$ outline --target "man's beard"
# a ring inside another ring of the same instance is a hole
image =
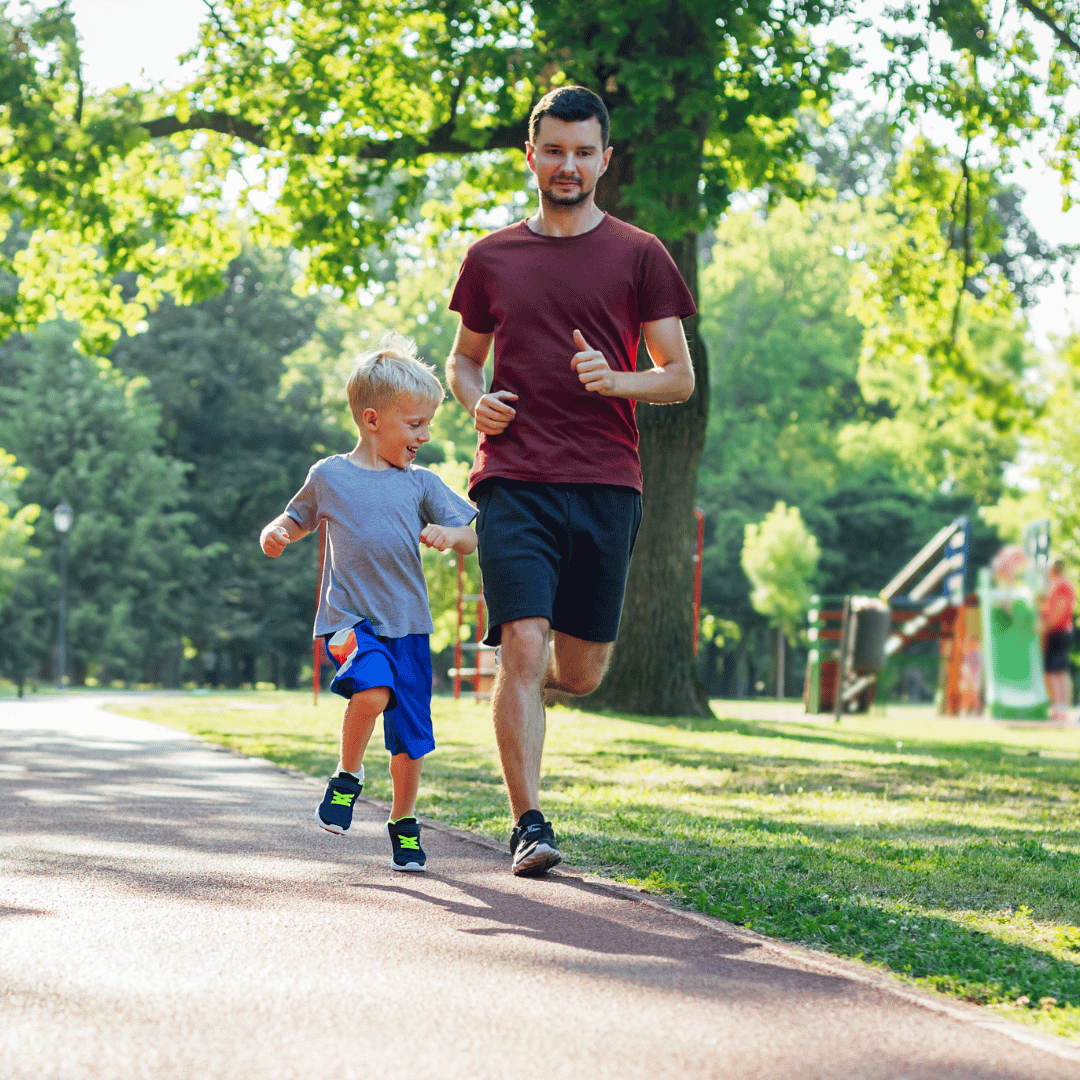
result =
[[[554,193],[554,183],[546,190],[541,190],[541,198],[550,205],[564,208],[578,205],[585,201],[592,193],[592,189],[586,190],[581,186],[577,193],[563,197]]]

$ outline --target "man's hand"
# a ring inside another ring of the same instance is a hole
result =
[[[496,391],[482,395],[477,402],[473,413],[474,427],[478,432],[488,435],[497,435],[504,431],[516,415],[516,410],[507,403],[518,400],[518,396],[508,391]]]
[[[590,347],[579,330],[575,329],[573,333],[574,340],[580,350],[571,358],[571,367],[575,371],[586,390],[606,396],[612,396],[616,394],[615,382],[616,374],[610,367],[607,360],[601,352]]]
[[[260,539],[261,547],[265,554],[272,558],[278,557],[290,543],[290,536],[283,526],[269,526],[264,530]]]

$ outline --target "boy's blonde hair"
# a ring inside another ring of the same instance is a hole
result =
[[[359,429],[363,427],[362,418],[365,409],[386,407],[403,397],[414,397],[428,404],[437,404],[443,400],[444,389],[432,366],[424,363],[417,357],[415,342],[393,331],[385,335],[379,347],[357,356],[346,386],[350,410]]]

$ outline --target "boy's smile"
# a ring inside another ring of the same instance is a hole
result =
[[[363,467],[378,469],[392,468],[405,469],[415,460],[419,448],[430,440],[429,426],[438,405],[412,396],[406,396],[377,409],[370,408],[363,411],[364,429],[361,433],[361,441],[351,457]]]

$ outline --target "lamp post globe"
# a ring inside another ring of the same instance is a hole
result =
[[[53,512],[55,526],[58,532],[62,535],[68,533],[73,522],[73,510],[65,501],[56,507]]]
[[[65,690],[67,686],[66,614],[68,535],[73,523],[74,513],[72,509],[66,502],[62,502],[53,510],[54,524],[60,536],[60,576],[61,580],[58,647],[58,669],[57,690]]]

